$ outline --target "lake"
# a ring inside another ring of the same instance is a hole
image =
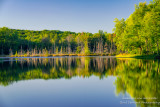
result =
[[[160,106],[160,78],[159,67],[160,65],[159,60],[148,60],[144,59],[124,58],[119,58],[103,56],[83,57],[71,57],[52,57],[42,58],[38,57],[32,58],[1,58],[0,61],[0,107],[120,107],[153,106]]]

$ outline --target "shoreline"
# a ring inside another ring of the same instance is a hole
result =
[[[24,55],[15,56],[15,55],[10,56],[8,55],[0,56],[0,58],[34,58],[32,57],[37,58],[41,58],[56,57],[63,57],[74,56],[78,57],[76,56],[85,56],[83,57],[87,56],[86,57],[94,56],[92,57],[97,56],[105,56],[119,58],[129,58],[144,59],[160,59],[160,55],[137,55],[123,54],[115,55],[101,54],[90,54],[86,55],[82,54],[53,54],[51,55],[32,55],[28,56]]]
[[[25,55],[0,55],[0,58],[20,58],[35,57],[56,57],[65,56],[63,57],[68,56],[112,56],[113,58],[113,56],[117,58],[130,58],[145,59],[160,59],[160,55],[155,54],[151,55],[146,55],[132,54],[116,54],[118,55],[112,54],[106,54],[102,53],[104,54],[98,54],[95,53],[91,54],[43,54],[29,55],[23,54]]]
[[[91,56],[108,56],[113,57],[114,56],[115,58],[115,55],[111,55],[99,54],[87,54],[89,55],[81,54],[53,54],[51,55],[27,55],[29,56],[25,55],[18,55],[20,56],[12,55],[13,56],[6,55],[0,56],[0,58],[32,58],[32,57],[36,58],[40,58],[53,57],[62,57],[75,56],[85,56],[83,57],[88,56],[88,57]]]

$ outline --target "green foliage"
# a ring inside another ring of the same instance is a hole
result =
[[[77,54],[81,52],[81,47],[79,46],[77,46],[76,54],[77,52]]]
[[[142,3],[139,3],[139,5],[136,5],[135,11],[130,16],[126,21],[123,19],[119,20],[116,18],[114,22],[115,22],[115,28],[112,30],[115,32],[116,36],[114,39],[115,44],[116,42],[117,49],[117,53],[124,53],[139,54],[143,55],[154,54],[159,54],[160,34],[160,0],[154,0],[154,1],[147,5],[146,2]]]

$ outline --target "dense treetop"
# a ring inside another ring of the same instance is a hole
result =
[[[155,0],[147,4],[146,2],[142,3],[139,3],[139,5],[135,5],[135,11],[130,15],[128,19],[125,20],[125,19],[118,20],[116,17],[115,21],[115,28],[113,29],[116,35],[115,39],[114,37],[114,41],[116,44],[117,48],[119,52],[127,53],[142,54],[159,54],[160,35],[160,0]]]

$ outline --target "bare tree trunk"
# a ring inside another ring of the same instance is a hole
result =
[[[159,44],[157,40],[157,53],[159,56]]]
[[[100,52],[99,45],[99,41],[98,44],[98,54]]]
[[[54,55],[56,51],[55,41],[54,44]]]
[[[68,43],[68,51],[69,55],[71,51],[70,47],[70,43]]]
[[[100,43],[101,41],[100,45],[101,43],[100,48],[100,53],[102,54],[103,45],[102,36],[101,37]]]
[[[147,46],[146,47],[146,51],[148,51],[148,40],[146,38],[146,42],[145,40]]]
[[[61,45],[61,55],[63,52],[62,46]]]
[[[2,51],[1,55],[3,55],[3,44],[2,47]]]
[[[94,51],[93,51],[95,54],[96,48],[95,44],[97,43],[94,43],[94,44]]]
[[[111,41],[111,45],[110,50],[110,54],[112,54],[112,39]]]
[[[21,58],[22,56],[22,44],[21,46]]]
[[[80,43],[79,42],[79,36],[78,39],[78,48]]]
[[[157,70],[159,74],[159,59],[158,61],[158,67]]]
[[[140,55],[142,55],[142,48],[140,46]]]

